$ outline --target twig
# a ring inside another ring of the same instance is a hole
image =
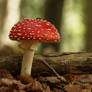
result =
[[[54,68],[47,63],[46,60],[41,61],[44,63],[42,64],[45,64],[52,72],[53,70],[53,72],[57,77],[60,81],[67,83],[66,79],[62,76],[59,75]]]

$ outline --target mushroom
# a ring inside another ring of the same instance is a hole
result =
[[[51,42],[51,43],[55,42],[55,43],[60,41],[60,36],[57,30],[54,25],[53,25],[49,22],[45,20],[39,19],[25,19],[21,21],[20,21],[12,27],[11,31],[10,32],[9,37],[12,41],[13,40],[21,42],[20,47],[24,50],[24,54],[22,63],[21,74],[26,74],[31,75],[32,64],[34,53],[37,49],[39,43],[42,42]]]

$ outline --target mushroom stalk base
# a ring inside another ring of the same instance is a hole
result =
[[[36,50],[38,46],[38,42],[25,42],[27,43],[23,42],[21,45],[22,48],[24,48],[24,52],[22,64],[21,70],[21,74],[26,74],[31,75],[32,64],[35,50]],[[26,47],[27,45],[27,49]]]

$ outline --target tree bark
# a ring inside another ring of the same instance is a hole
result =
[[[43,56],[39,55],[35,55],[34,58],[33,62],[32,73],[33,75],[43,72],[47,72],[51,74],[53,74],[53,72],[45,65],[43,61],[45,61],[52,67],[60,74],[64,74],[68,73],[75,74],[87,74],[92,73],[92,53],[80,52],[72,53],[72,52],[70,53],[65,53],[57,54],[41,55]],[[0,56],[0,69],[6,69],[10,71],[10,73],[15,74],[19,74],[21,66],[22,56],[23,55],[18,56],[20,55],[8,55],[6,56]]]

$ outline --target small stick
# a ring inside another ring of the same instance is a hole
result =
[[[52,72],[53,70],[53,72],[57,77],[57,78],[63,82],[67,83],[65,82],[67,82],[65,78],[64,77],[59,75],[54,68],[47,63],[45,59],[44,58],[43,62]]]

